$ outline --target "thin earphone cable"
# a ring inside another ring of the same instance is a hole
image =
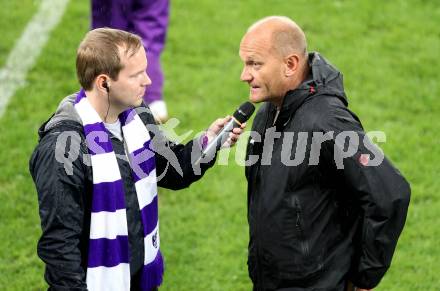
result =
[[[107,123],[107,119],[110,107],[109,91],[109,88],[105,88],[108,90],[106,90],[107,92],[108,106],[106,114],[104,120],[105,123]]]

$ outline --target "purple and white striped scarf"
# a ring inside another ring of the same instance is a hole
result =
[[[88,290],[130,290],[129,249],[124,187],[117,161],[108,132],[98,114],[87,99],[83,89],[78,94],[74,106],[82,121],[89,153],[91,158],[93,177],[93,190],[89,244],[87,272],[87,284]],[[144,245],[145,251],[140,290],[149,290],[161,284],[163,272],[163,261],[160,249],[156,174],[154,153],[151,149],[149,132],[134,109],[129,109],[119,115],[130,165],[140,208],[144,234]]]

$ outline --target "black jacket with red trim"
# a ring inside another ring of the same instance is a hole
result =
[[[246,160],[252,164],[246,167],[246,177],[248,181],[248,218],[250,235],[248,265],[249,273],[254,285],[254,290],[345,290],[346,281],[352,281],[356,286],[368,289],[377,286],[389,267],[400,234],[405,223],[410,196],[410,185],[386,157],[381,161],[381,151],[369,141],[357,116],[348,109],[340,72],[317,53],[309,55],[310,77],[296,89],[287,93],[275,123],[276,107],[270,103],[263,104],[255,118],[252,130],[259,134],[249,139]]]

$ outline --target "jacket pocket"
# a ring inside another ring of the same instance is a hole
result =
[[[296,225],[295,223],[296,230],[299,236],[299,239],[301,254],[303,257],[308,258],[310,254],[310,249],[309,242],[304,232],[304,224],[302,210],[298,198],[294,197],[294,206],[296,214]]]
[[[283,245],[283,256],[278,257],[278,273],[280,279],[285,280],[291,280],[300,282],[304,280],[309,280],[319,275],[320,272],[323,268],[323,259],[321,251],[315,252],[311,250],[311,245],[309,231],[305,222],[307,218],[299,199],[297,196],[292,196],[287,199],[287,208],[289,212],[285,215],[286,226]]]

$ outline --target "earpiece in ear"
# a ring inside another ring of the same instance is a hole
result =
[[[107,81],[104,81],[102,84],[102,86],[107,90],[105,91],[109,92],[109,87]]]

